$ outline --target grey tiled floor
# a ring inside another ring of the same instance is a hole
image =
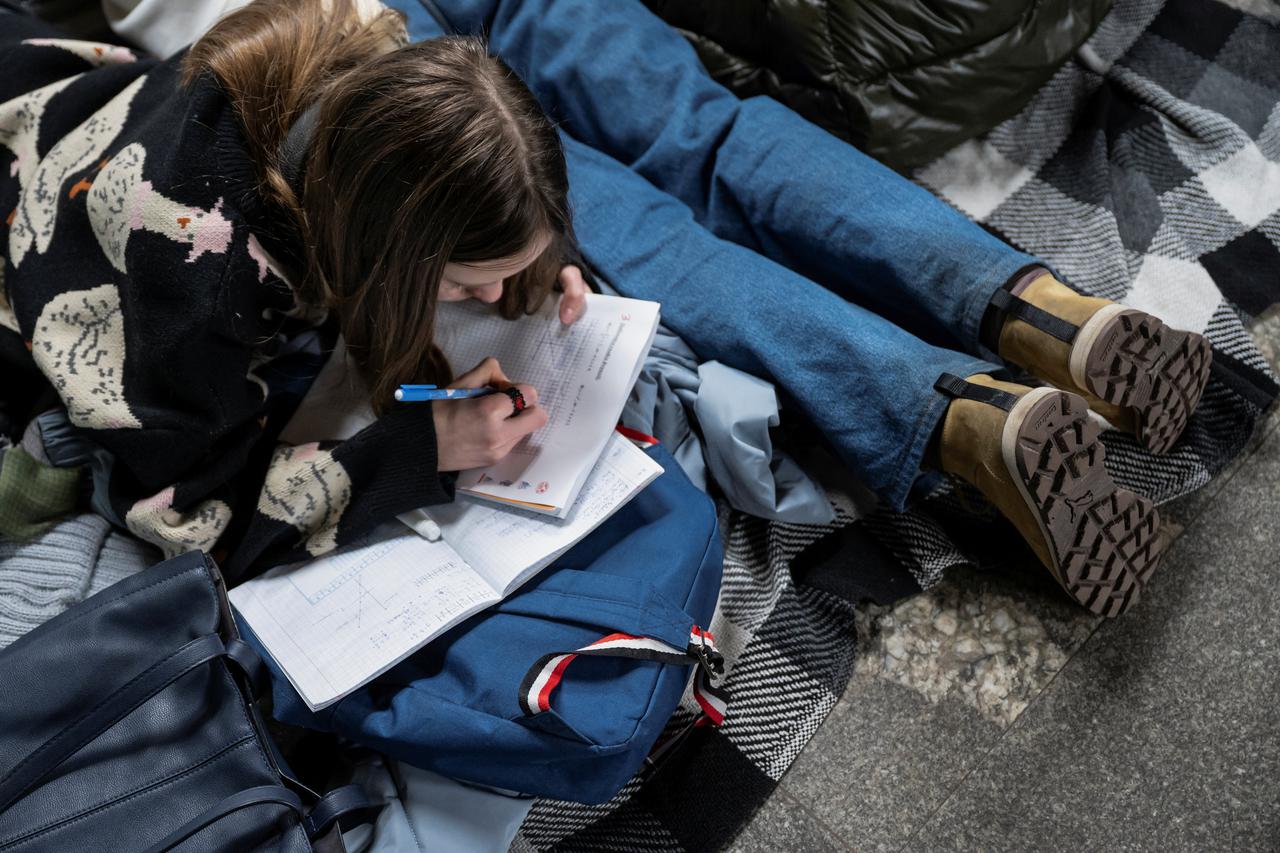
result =
[[[1280,417],[1273,413],[1246,456],[1197,495],[1161,509],[1173,544],[1143,600],[1121,619],[1103,622],[1076,608],[1044,583],[1012,577],[960,576],[887,612],[869,613],[861,666],[839,704],[782,781],[777,792],[735,842],[734,851],[1112,851],[1280,851],[1280,505]]]

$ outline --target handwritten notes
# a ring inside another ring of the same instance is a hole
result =
[[[231,601],[280,664],[294,687],[313,710],[319,710],[394,665],[432,638],[478,610],[499,600],[498,594],[445,542],[429,542],[407,530],[294,567],[285,567],[230,590]]]

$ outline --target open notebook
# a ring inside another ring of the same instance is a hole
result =
[[[500,318],[492,306],[474,302],[441,303],[436,323],[438,343],[457,372],[468,370],[489,355],[497,358],[509,378],[535,387],[550,419],[546,426],[522,440],[505,458],[492,467],[462,472],[456,485],[459,492],[564,518],[618,420],[652,343],[659,320],[659,303],[588,293],[586,314],[567,327],[558,320],[558,300],[549,299],[538,313],[513,323]]]
[[[313,711],[325,707],[384,672],[467,617],[505,598],[575,544],[663,472],[660,466],[623,436],[611,431],[605,449],[565,518],[558,520],[536,513],[466,501],[417,511],[435,522],[444,536],[431,542],[397,523],[391,533],[384,527],[361,543],[300,565],[280,567],[230,590],[231,601]]]

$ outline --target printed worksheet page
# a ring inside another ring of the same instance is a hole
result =
[[[469,370],[487,356],[496,357],[511,380],[534,385],[550,419],[545,427],[525,438],[509,455],[493,467],[462,472],[457,485],[459,491],[563,517],[608,441],[649,349],[659,321],[658,303],[589,293],[585,315],[575,323],[565,327],[558,319],[558,300],[550,298],[538,313],[515,321],[504,321],[491,305],[472,302],[442,303],[437,321],[437,340],[457,373]]]
[[[547,566],[619,509],[664,471],[662,467],[628,440],[615,431],[564,520],[511,507],[504,507],[463,499],[421,510],[437,523],[443,536],[477,573],[505,598],[532,576]]]
[[[232,603],[279,664],[299,694],[313,711],[323,708],[395,665],[418,648],[475,612],[500,600],[501,596],[444,541],[430,542],[398,524],[382,527],[363,542],[300,565],[281,567],[229,590]]]

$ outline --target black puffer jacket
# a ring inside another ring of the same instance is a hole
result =
[[[1013,115],[1093,31],[1110,6],[1111,0],[644,0],[650,8],[688,37],[713,76],[741,96],[769,95],[895,168],[904,169],[926,163],[947,149]]]

